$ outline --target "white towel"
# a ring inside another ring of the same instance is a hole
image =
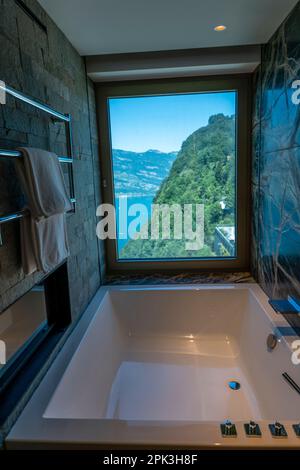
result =
[[[33,217],[38,218],[43,216],[48,217],[55,214],[67,212],[73,208],[67,191],[60,163],[56,154],[39,149],[31,148],[19,148],[23,155],[23,159],[16,159],[18,174],[22,181],[23,188],[28,200],[29,207]]]
[[[65,214],[56,214],[47,218],[35,219],[30,216],[22,218],[20,222],[21,232],[21,253],[23,270],[25,274],[30,274],[36,271],[40,271],[47,273],[51,271],[69,256],[69,251],[66,227]]]
[[[24,158],[16,160],[16,169],[28,201],[28,209],[31,215],[21,219],[21,246],[23,270],[27,275],[37,270],[46,273],[52,270],[69,256],[69,251],[66,228],[65,212],[71,209],[72,205],[67,192],[60,164],[56,155],[42,150],[29,148],[20,148]]]

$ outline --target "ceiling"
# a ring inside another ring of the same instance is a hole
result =
[[[155,51],[253,44],[263,43],[268,41],[277,28],[296,4],[298,0],[39,0],[40,3],[64,33],[81,55],[88,55]],[[214,27],[221,24],[227,25],[227,29],[223,32],[215,32]]]
[[[251,73],[256,69],[261,59],[261,51],[259,45],[252,45],[248,46],[238,46],[199,48],[170,51],[163,51],[120,54],[107,54],[86,56],[86,65],[88,76],[94,81],[112,81],[180,77],[211,75],[246,73]]]

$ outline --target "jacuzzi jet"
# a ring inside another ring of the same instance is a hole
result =
[[[231,381],[227,383],[229,384],[228,385],[230,389],[235,390],[239,390],[241,387],[240,383],[236,381]]]

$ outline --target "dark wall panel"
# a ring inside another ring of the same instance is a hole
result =
[[[285,298],[290,294],[300,299],[300,105],[293,104],[292,97],[295,90],[292,86],[293,82],[300,79],[300,2],[271,39],[268,44],[263,46],[261,67],[257,71],[254,82],[255,90],[255,101],[253,117],[253,161],[252,184],[253,210],[252,265],[253,273],[270,298]],[[289,321],[295,325],[300,327],[300,320],[290,316]]]

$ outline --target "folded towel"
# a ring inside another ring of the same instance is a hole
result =
[[[65,212],[71,209],[72,205],[67,192],[60,164],[56,155],[42,150],[29,148],[21,148],[23,159],[16,159],[16,169],[28,201],[28,209],[31,215],[21,219],[21,246],[23,270],[26,274],[30,274],[37,270],[46,273],[52,270],[69,256],[69,251],[66,228]]]
[[[49,272],[66,259],[69,255],[69,251],[66,227],[65,214],[55,214],[55,215],[37,220],[29,216],[22,218],[20,222],[21,230],[21,250],[23,270],[25,274],[30,274],[36,271],[41,271],[45,273]]]
[[[34,218],[38,218],[43,216],[48,217],[55,214],[67,212],[72,209],[72,205],[65,184],[61,166],[56,154],[42,150],[33,148],[19,148],[23,155],[23,159],[16,159],[16,165],[17,171],[22,183],[24,191],[28,199],[29,208]]]

